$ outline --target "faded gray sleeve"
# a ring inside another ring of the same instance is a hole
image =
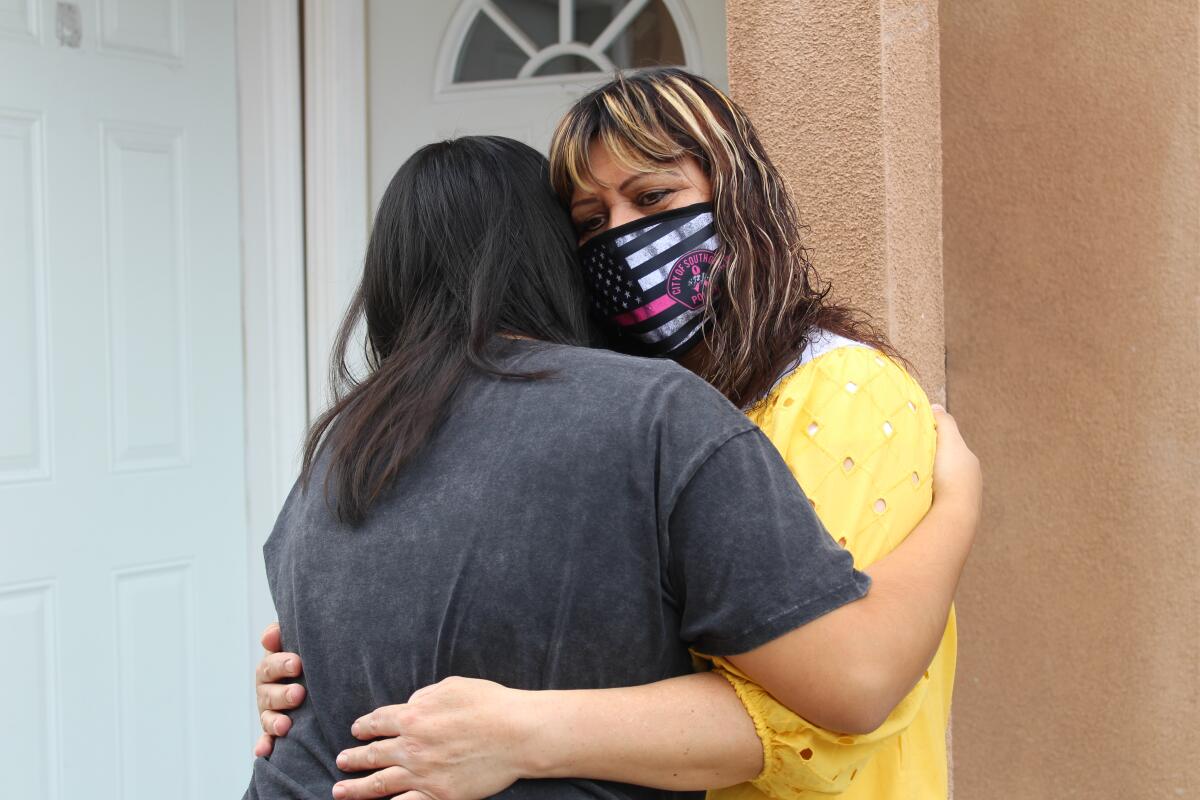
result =
[[[670,514],[667,534],[670,586],[682,613],[681,635],[690,646],[707,655],[730,655],[750,651],[842,605],[866,595],[871,579],[853,568],[853,557],[831,539],[774,446],[757,428],[731,437],[700,465],[678,497]]]

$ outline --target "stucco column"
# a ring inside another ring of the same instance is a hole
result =
[[[797,200],[818,271],[834,285],[835,295],[871,312],[900,352],[911,361],[931,398],[943,399],[945,382],[941,239],[941,152],[937,4],[931,0],[727,0],[729,76],[732,95],[748,111]]]
[[[955,710],[956,781],[963,800],[999,798],[1200,798],[1200,4],[1196,0],[1045,2],[970,0],[942,5],[947,326],[951,393],[958,419],[985,469],[984,521],[959,592],[961,630]]]

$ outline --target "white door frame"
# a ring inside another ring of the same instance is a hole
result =
[[[369,208],[366,87],[366,12],[364,0],[303,0],[304,28],[304,103],[307,237],[309,405],[314,415],[328,406],[328,368],[333,337],[354,287],[338,285],[346,276],[360,275],[361,269],[338,269],[338,264],[361,264],[365,252],[369,226]]]
[[[361,0],[237,0],[237,34],[246,413],[247,551],[250,581],[250,655],[262,627],[275,618],[260,551],[299,471],[302,441],[310,419],[325,408],[329,341],[344,309],[336,284],[337,264],[344,259],[360,261],[365,250],[368,222],[366,128],[365,7]]]
[[[249,608],[248,660],[257,661],[256,641],[263,626],[275,616],[266,582],[261,549],[299,470],[300,447],[308,422],[305,301],[304,178],[301,78],[300,8],[297,0],[237,0],[237,37],[244,356]],[[252,688],[247,672],[247,692]]]

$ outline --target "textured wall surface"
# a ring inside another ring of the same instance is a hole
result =
[[[798,202],[818,271],[834,284],[836,295],[876,314],[898,349],[913,362],[923,385],[937,399],[944,383],[942,307],[940,162],[937,6],[928,0],[810,0],[782,3],[769,0],[730,0],[727,4],[730,86],[734,98],[748,110]]]
[[[946,318],[950,401],[986,469],[986,522],[960,592],[960,662],[955,711],[956,798],[1200,798],[1200,197],[1200,51],[1196,0],[1032,2],[966,0],[941,5],[941,32]]]

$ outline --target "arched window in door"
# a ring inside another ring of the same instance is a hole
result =
[[[692,26],[679,0],[465,0],[451,27],[443,51],[441,89],[483,84],[518,85],[593,80],[615,70],[663,65],[698,67],[698,45]]]

